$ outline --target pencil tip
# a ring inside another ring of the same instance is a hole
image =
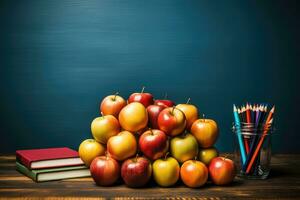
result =
[[[271,112],[273,113],[275,109],[275,104],[270,111]]]

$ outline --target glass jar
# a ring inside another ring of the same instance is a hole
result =
[[[235,136],[234,158],[238,172],[238,176],[249,179],[266,179],[268,176],[270,171],[271,153],[271,136],[274,131],[274,129],[271,123],[267,124],[244,123],[240,123],[240,125],[234,124],[232,129]],[[244,147],[244,151],[240,148]],[[244,152],[244,156],[240,154]]]

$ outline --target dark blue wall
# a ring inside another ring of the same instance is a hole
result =
[[[299,144],[299,88],[299,21],[296,16],[299,9],[293,1],[271,1],[267,3],[251,1],[180,1],[168,0],[146,1],[135,0],[127,1],[73,1],[65,0],[37,1],[1,0],[0,7],[0,102],[1,115],[0,124],[1,138],[0,153],[16,151],[16,149],[61,146],[77,147],[83,139],[91,137],[90,130],[90,123],[98,114],[98,104],[103,97],[117,91],[127,98],[129,94],[140,89],[143,84],[158,98],[166,93],[178,103],[183,102],[189,97],[207,117],[215,119],[220,127],[222,133],[216,146],[222,151],[232,150],[232,137],[230,129],[232,120],[232,103],[267,102],[276,104],[276,126],[278,130],[274,136],[274,149],[278,152],[300,152]]]

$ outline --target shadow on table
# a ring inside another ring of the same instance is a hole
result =
[[[274,179],[284,177],[291,176],[292,174],[292,172],[291,171],[287,171],[281,168],[272,168],[270,171],[270,173],[268,179]]]

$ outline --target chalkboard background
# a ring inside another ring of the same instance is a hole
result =
[[[132,92],[139,91],[144,84],[147,91],[161,99],[167,92],[169,97],[178,103],[185,102],[189,96],[192,102],[198,106],[201,113],[216,120],[221,128],[220,137],[216,146],[222,151],[231,151],[233,142],[230,128],[233,120],[232,111],[232,103],[240,104],[247,101],[254,102],[266,102],[276,104],[275,124],[278,130],[274,134],[273,147],[276,152],[300,152],[299,143],[300,136],[298,127],[299,119],[299,37],[299,8],[293,1],[272,1],[268,2],[252,1],[208,1],[160,0],[142,1],[138,0],[124,1],[101,0],[73,1],[66,0],[34,1],[1,0],[0,7],[0,104],[1,113],[0,124],[1,138],[0,153],[13,152],[17,149],[62,146],[68,146],[76,149],[82,140],[91,137],[90,122],[99,115],[98,106],[102,98],[117,91],[126,99]]]

